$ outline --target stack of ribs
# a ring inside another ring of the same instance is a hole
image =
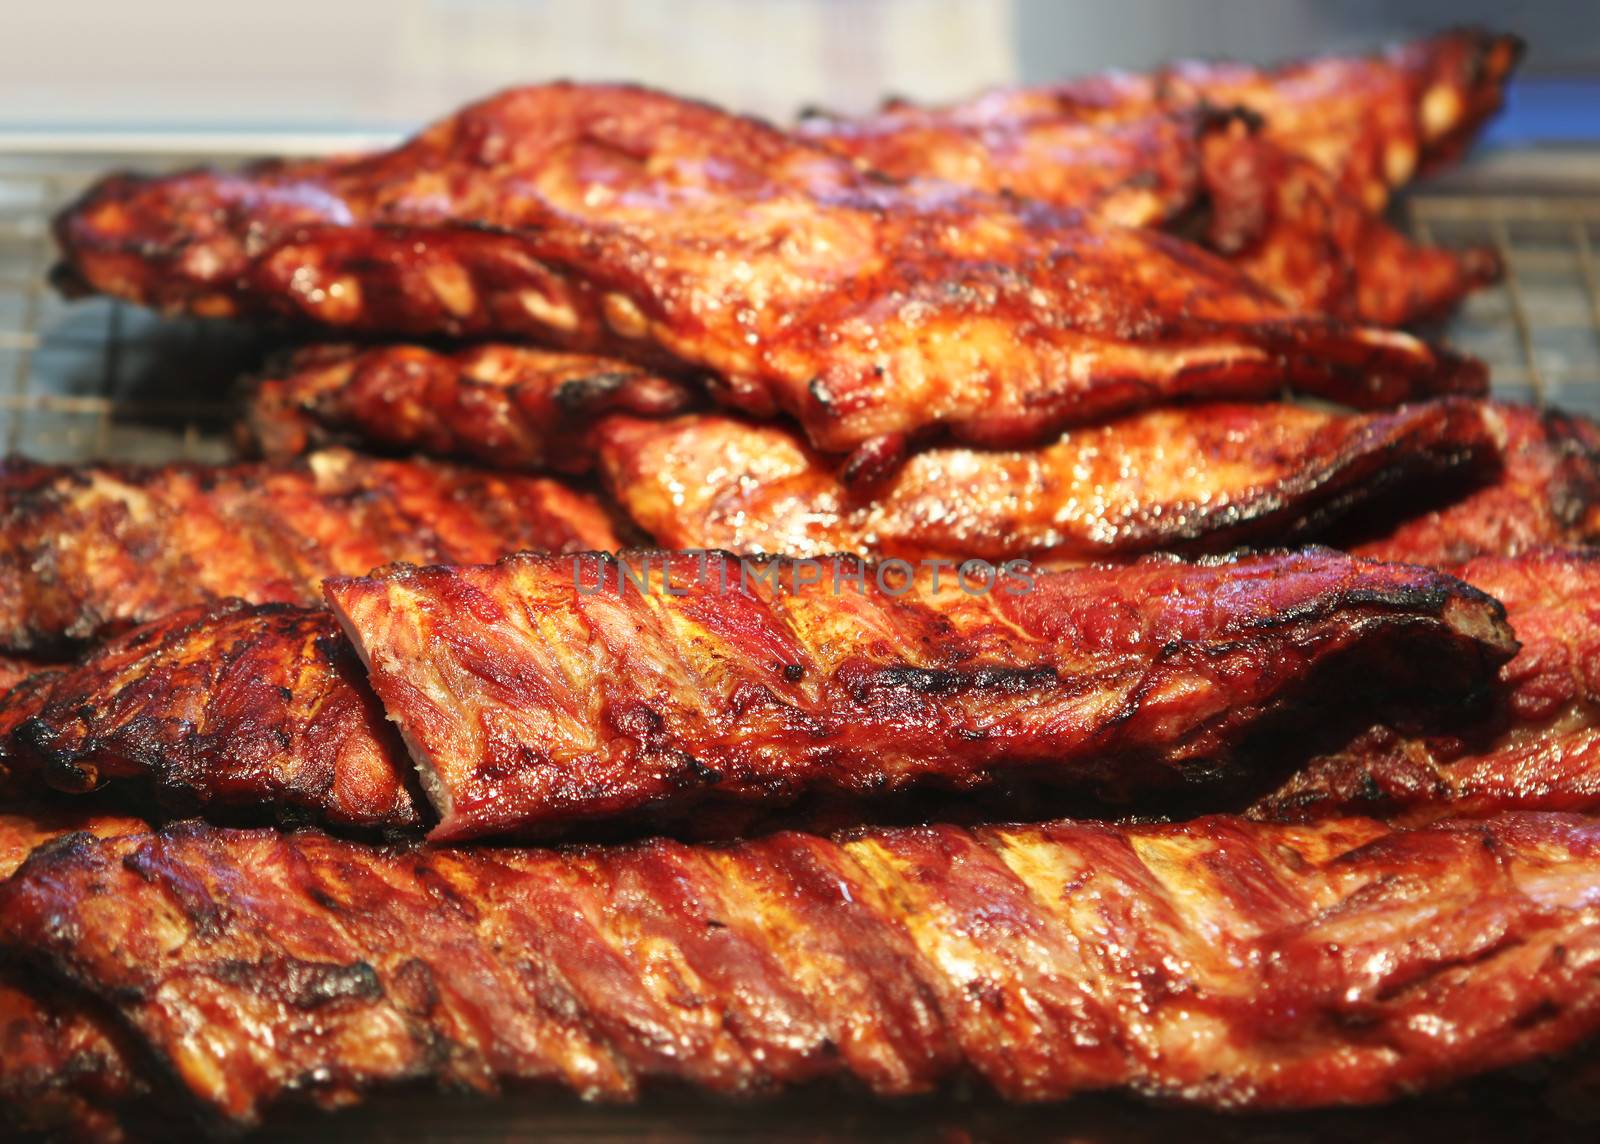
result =
[[[747,1100],[806,1085],[887,1098],[980,1086],[990,1098],[1033,1103],[1111,1089],[1205,1110],[1309,1110],[1397,1101],[1531,1065],[1580,1077],[1600,1035],[1600,548],[1600,425],[1490,398],[1484,366],[1415,332],[1500,274],[1493,252],[1419,246],[1385,220],[1393,194],[1460,155],[1502,100],[1516,40],[1461,30],[1374,55],[1284,65],[1188,64],[852,116],[812,111],[788,129],[645,88],[561,83],[505,91],[382,153],[100,181],[59,217],[57,285],[191,315],[260,323],[299,340],[252,377],[238,421],[239,459],[222,465],[4,462],[0,501],[0,1110],[19,1131],[102,1140],[250,1129],[305,1104],[332,1110],[419,1085],[491,1095],[538,1084],[623,1101],[676,1085]]]

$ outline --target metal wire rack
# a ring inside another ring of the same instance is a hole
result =
[[[54,461],[106,457],[133,460],[226,458],[234,381],[272,348],[266,335],[224,323],[165,318],[108,299],[63,302],[46,282],[54,253],[48,220],[102,170],[121,165],[152,171],[200,163],[227,163],[276,150],[281,141],[259,140],[249,149],[119,151],[115,154],[36,149],[33,154],[0,152],[0,435],[5,450]],[[1419,237],[1449,245],[1494,245],[1502,252],[1508,271],[1500,287],[1477,293],[1442,332],[1449,341],[1487,361],[1499,395],[1600,415],[1600,163],[1594,160],[1594,180],[1556,189],[1521,186],[1501,172],[1491,179],[1460,182],[1410,196],[1401,213]]]
[[[1600,415],[1600,212],[1600,182],[1587,193],[1536,191],[1509,192],[1481,186],[1458,193],[1415,195],[1405,206],[1415,236],[1448,246],[1489,245],[1498,249],[1506,267],[1500,286],[1474,294],[1443,332],[1447,341],[1487,361],[1496,395]]]

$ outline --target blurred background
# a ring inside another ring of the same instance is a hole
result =
[[[858,112],[889,92],[925,99],[950,99],[989,84],[1038,81],[1111,67],[1143,68],[1178,55],[1225,55],[1257,60],[1349,49],[1457,23],[1480,22],[1517,31],[1531,43],[1518,99],[1498,130],[1499,138],[1590,138],[1600,132],[1600,3],[1590,0],[797,0],[282,0],[253,4],[190,0],[54,0],[6,5],[0,29],[0,128],[9,138],[68,130],[83,135],[183,131],[384,135],[408,128],[501,86],[561,77],[638,80],[783,119],[808,103]]]

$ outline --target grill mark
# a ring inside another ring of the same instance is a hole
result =
[[[349,1096],[419,1080],[489,1089],[503,1081],[553,1078],[592,1096],[627,1099],[645,1085],[678,1080],[724,1092],[758,1093],[822,1078],[853,1080],[884,1096],[914,1093],[970,1072],[1008,1097],[1050,1100],[1093,1088],[1127,1088],[1205,1107],[1266,1109],[1367,1103],[1556,1053],[1596,1033],[1600,922],[1592,906],[1595,825],[1576,816],[1525,814],[1406,830],[1358,819],[1281,827],[1220,817],[1153,826],[1058,822],[1029,827],[859,829],[831,838],[786,833],[722,846],[654,842],[563,850],[376,848],[306,832],[226,831],[196,823],[104,842],[80,836],[37,852],[0,891],[0,941],[116,1011],[151,1058],[168,1061],[186,1102],[219,1124],[242,1127],[290,1096]],[[1423,1016],[1450,1022],[1457,1036],[1418,1039],[1409,1032]],[[205,1042],[187,1041],[181,1012],[212,1014]],[[1438,908],[1415,909],[1424,885]]]
[[[216,606],[192,608],[102,645],[82,661],[0,698],[0,728],[16,727],[0,744],[6,768],[54,787],[80,792],[115,783],[130,793],[150,794],[188,814],[196,810],[247,822],[269,816],[310,819],[346,828],[373,830],[420,825],[421,817],[407,785],[405,756],[359,672],[351,671],[351,652],[328,613],[286,605],[247,605],[231,600]]]
[[[1480,690],[1511,649],[1498,606],[1480,593],[1435,574],[1358,563],[1319,551],[1194,565],[1169,562],[1041,575],[1033,595],[972,599],[960,593],[834,594],[826,565],[822,583],[800,591],[753,583],[753,596],[740,593],[744,565],[724,554],[678,559],[678,583],[704,578],[683,597],[659,589],[661,553],[627,554],[631,566],[655,566],[650,594],[615,583],[619,563],[522,557],[479,568],[394,569],[374,578],[329,580],[330,601],[368,663],[379,698],[435,775],[433,795],[442,817],[436,840],[546,828],[646,809],[682,810],[704,798],[783,801],[811,789],[884,793],[926,780],[967,787],[1027,767],[1046,780],[1130,791],[1192,780],[1215,784],[1249,770],[1240,751],[1256,729],[1318,700],[1313,684],[1335,669],[1379,673],[1419,711],[1462,702]],[[555,622],[552,608],[577,609],[585,632],[571,648],[492,622],[497,613]],[[1352,687],[1348,706],[1382,708],[1385,687]],[[599,729],[566,726],[567,713],[598,704]],[[603,569],[612,579],[601,592],[579,592],[570,583],[575,566],[589,585]],[[582,670],[599,672],[595,696],[569,694]],[[756,566],[782,578],[796,566],[770,561]],[[783,664],[806,667],[797,684],[783,679]]]
[[[9,541],[0,560],[0,583],[16,588],[0,596],[0,649],[63,655],[90,637],[102,638],[199,603],[235,596],[261,602],[319,603],[320,581],[329,574],[357,574],[400,559],[475,562],[527,549],[618,546],[605,510],[593,497],[544,478],[502,475],[426,461],[388,461],[331,449],[287,464],[37,467],[20,493],[0,490],[0,533]],[[125,518],[114,492],[127,487],[153,504],[149,519],[136,527]],[[518,512],[486,517],[484,503],[512,499]],[[428,518],[457,523],[452,543],[440,537]],[[410,515],[402,511],[401,492],[417,506]]]
[[[1457,575],[1499,599],[1521,646],[1516,656],[1501,668],[1480,718],[1460,721],[1448,739],[1436,739],[1411,729],[1380,725],[1315,760],[1254,804],[1249,813],[1264,818],[1303,820],[1343,813],[1375,813],[1396,821],[1419,824],[1445,814],[1476,815],[1515,807],[1583,811],[1595,808],[1596,789],[1587,776],[1600,739],[1595,684],[1600,678],[1600,621],[1588,604],[1600,589],[1600,564],[1589,552],[1557,550],[1515,557],[1481,557],[1454,568]]]

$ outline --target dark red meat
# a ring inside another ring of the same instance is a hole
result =
[[[1366,564],[1325,550],[1193,565],[1169,560],[1050,573],[994,569],[962,579],[948,563],[941,581],[843,558],[810,562],[642,553],[611,557],[514,557],[490,566],[421,569],[400,566],[370,578],[330,578],[325,591],[415,758],[440,818],[434,839],[461,839],[662,807],[680,808],[709,797],[774,802],[817,788],[871,795],[930,780],[955,788],[976,786],[1003,772],[1096,786],[1113,796],[1238,774],[1240,741],[1309,702],[1344,715],[1412,699],[1418,710],[1480,689],[1514,648],[1494,603],[1446,576],[1415,568]]]
[[[1073,424],[1182,397],[1262,397],[1295,387],[1366,407],[1433,393],[1483,390],[1483,368],[1397,333],[1298,314],[1225,263],[1176,238],[940,184],[894,185],[823,148],[751,119],[635,87],[559,84],[507,91],[440,122],[398,149],[375,155],[146,179],[115,177],[100,183],[58,220],[67,273],[78,287],[199,314],[287,317],[345,331],[528,339],[711,374],[720,400],[753,415],[792,414],[822,451],[857,454],[858,468],[881,466],[911,437],[937,431],[988,444],[1031,444]]]
[[[647,1082],[682,1082],[711,1092],[754,1095],[821,1079],[848,1079],[886,1097],[927,1091],[968,1074],[1012,1100],[1040,1101],[1111,1087],[1208,1107],[1261,1110],[1379,1102],[1570,1049],[1600,1028],[1600,829],[1587,819],[1526,814],[1406,830],[1359,818],[1288,827],[1214,816],[1179,825],[1121,826],[1088,823],[858,831],[832,838],[786,833],[714,848],[661,841],[573,851],[380,849],[316,835],[226,831],[198,824],[103,842],[81,837],[38,851],[0,891],[0,945],[110,1008],[172,1074],[206,1123],[244,1126],[289,1097],[341,1105],[376,1087],[419,1082],[492,1091],[509,1082],[553,1081],[595,1098],[630,1098]]]
[[[551,480],[426,461],[382,460],[335,448],[281,464],[55,465],[10,462],[0,485],[0,649],[54,651],[197,604],[235,596],[255,602],[316,602],[324,576],[360,573],[393,561],[483,561],[521,550],[611,550],[619,546],[607,511],[595,498]]]

